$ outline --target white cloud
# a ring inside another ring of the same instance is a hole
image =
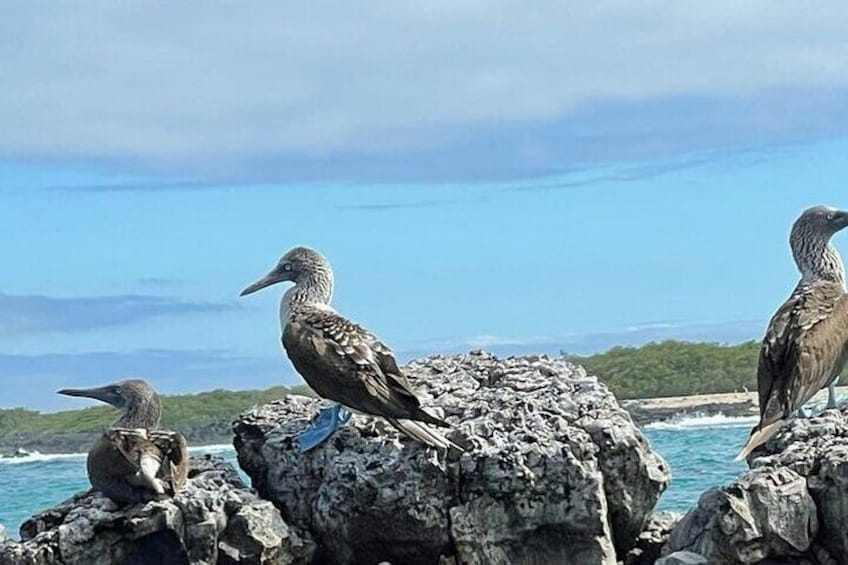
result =
[[[510,125],[559,121],[602,104],[631,104],[682,96],[740,100],[750,105],[750,117],[766,129],[785,116],[773,106],[763,112],[757,101],[773,92],[813,92],[825,99],[848,88],[848,13],[839,2],[804,3],[760,1],[693,3],[662,1],[635,3],[491,2],[365,3],[203,3],[171,4],[89,2],[68,4],[22,2],[6,6],[0,28],[0,113],[0,155],[130,158],[157,161],[204,159],[238,160],[277,154],[325,155],[335,152],[390,154],[402,149],[428,150],[464,136]],[[546,156],[550,149],[529,139],[521,145],[531,160]],[[596,131],[572,131],[573,136],[596,136]]]

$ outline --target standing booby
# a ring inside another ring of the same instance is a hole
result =
[[[761,347],[758,371],[760,422],[754,427],[746,444],[737,457],[742,459],[768,440],[788,417],[799,409],[826,385],[829,390],[828,407],[836,407],[835,382],[848,360],[848,296],[845,289],[845,271],[840,255],[830,242],[833,235],[848,226],[848,212],[822,206],[807,209],[796,221],[791,231],[790,242],[794,258],[802,278],[787,301],[780,307],[771,320]]]
[[[63,389],[57,393],[69,396],[93,398],[109,404],[120,410],[120,415],[111,427],[95,443],[89,452],[87,462],[89,480],[94,488],[118,503],[137,503],[175,495],[185,482],[188,470],[187,441],[178,433],[158,429],[161,413],[160,398],[147,382],[136,379],[92,389]]]
[[[436,448],[460,448],[428,425],[447,427],[447,423],[423,410],[408,380],[398,366],[391,350],[370,332],[338,314],[330,305],[333,289],[333,274],[328,261],[315,250],[297,246],[286,253],[270,273],[241,292],[242,297],[279,282],[289,281],[295,284],[285,292],[280,305],[280,318],[283,346],[295,368],[318,395],[340,404],[321,412],[308,430],[297,437],[298,447],[304,452],[318,446],[351,417],[346,408],[384,418],[397,429],[416,440]]]

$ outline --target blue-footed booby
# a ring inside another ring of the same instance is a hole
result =
[[[814,396],[823,386],[829,389],[828,409],[836,406],[835,383],[848,360],[848,298],[845,287],[845,271],[841,257],[830,241],[833,235],[848,226],[848,212],[822,206],[817,206],[804,211],[794,224],[789,238],[794,259],[802,277],[789,298],[772,317],[761,346],[758,370],[758,384],[760,420],[736,460],[743,459],[777,432],[782,423]]]
[[[347,409],[384,418],[393,426],[411,438],[433,447],[461,449],[430,426],[448,427],[447,423],[423,410],[407,378],[398,366],[391,350],[372,333],[338,314],[330,305],[333,289],[333,274],[329,263],[319,252],[303,247],[296,247],[287,252],[267,275],[242,291],[241,297],[286,280],[295,284],[283,294],[280,306],[280,319],[284,349],[295,368],[320,397],[337,402],[338,406],[322,411],[308,430],[297,437],[298,447],[304,452],[318,446],[351,417]]]
[[[158,429],[161,413],[161,407],[159,397],[149,384],[143,380],[135,379],[97,388],[85,389],[63,389],[57,393],[69,396],[93,398],[109,404],[121,410],[119,416],[112,426],[97,440],[89,452],[87,460],[87,467],[90,483],[94,488],[118,503],[135,503],[170,497],[176,494],[185,482],[188,471],[187,441],[178,433]]]

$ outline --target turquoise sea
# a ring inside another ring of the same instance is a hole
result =
[[[673,476],[671,485],[660,501],[658,509],[685,511],[694,505],[702,492],[710,487],[728,483],[744,469],[744,463],[733,462],[733,457],[744,442],[754,421],[749,418],[727,418],[720,416],[684,418],[675,422],[650,424],[645,431],[653,447],[664,457],[671,467]],[[25,458],[13,459],[0,459],[0,524],[5,524],[9,537],[16,537],[19,524],[34,513],[64,500],[77,492],[88,488],[84,455],[34,455]],[[235,463],[235,454],[230,446],[211,446],[191,449],[193,453],[216,453]]]

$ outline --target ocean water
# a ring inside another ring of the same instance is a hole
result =
[[[735,456],[747,440],[751,427],[757,423],[758,417],[737,417],[733,418],[717,415],[706,417],[686,417],[675,421],[650,424],[646,426],[645,433],[654,449],[661,454],[671,468],[672,482],[657,504],[657,510],[669,510],[686,512],[696,504],[700,494],[712,487],[727,484],[747,468],[747,463],[734,461]]]
[[[86,473],[86,454],[48,455],[35,454],[19,458],[0,458],[0,522],[6,529],[7,537],[18,538],[19,525],[33,514],[62,502],[76,493],[88,489],[89,485]],[[208,453],[221,456],[237,466],[235,452],[232,446],[225,445],[190,448],[190,454],[197,455]],[[248,478],[242,474],[243,480]]]
[[[747,437],[750,428],[756,421],[752,418],[728,418],[720,416],[684,418],[667,423],[649,424],[644,431],[652,445],[668,462],[672,471],[672,482],[658,504],[658,509],[685,512],[695,504],[700,494],[711,487],[728,483],[745,469],[745,464],[732,460]],[[75,493],[88,488],[85,467],[85,454],[73,455],[36,455],[15,459],[0,459],[0,524],[5,524],[9,537],[17,537],[18,526],[32,514],[63,501]],[[235,463],[235,454],[231,446],[209,446],[190,449],[193,454],[214,453]]]

